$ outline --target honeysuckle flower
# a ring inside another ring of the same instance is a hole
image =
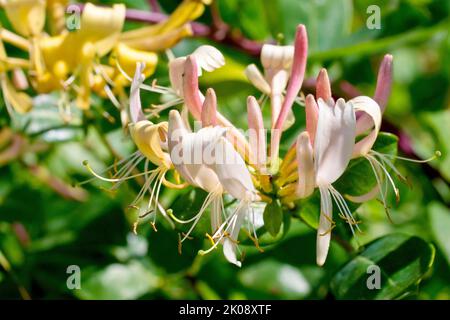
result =
[[[106,171],[113,169],[120,168],[110,179],[96,173],[86,161],[84,164],[87,168],[95,177],[104,181],[116,183],[111,190],[116,189],[125,181],[139,177],[145,177],[145,182],[137,196],[130,205],[130,207],[137,207],[147,193],[150,194],[146,212],[138,217],[142,218],[151,213],[155,213],[152,226],[154,226],[157,212],[161,212],[167,219],[167,214],[163,207],[159,204],[159,196],[162,185],[176,189],[184,188],[186,185],[172,183],[166,179],[166,175],[169,170],[173,169],[173,165],[169,155],[166,151],[167,147],[168,122],[162,122],[155,124],[147,120],[142,111],[140,99],[140,88],[145,77],[143,73],[145,65],[138,62],[130,91],[130,106],[129,108],[130,118],[132,122],[129,126],[130,135],[138,150],[129,157],[106,169]],[[142,161],[144,161],[144,172],[135,174],[133,172]],[[149,169],[150,162],[157,167],[154,169]]]
[[[125,18],[125,5],[115,5],[111,8],[98,7],[89,3],[86,5],[82,14],[80,24],[81,28],[75,31],[65,33],[52,37],[45,37],[41,39],[40,46],[42,57],[42,72],[36,75],[36,89],[40,92],[48,92],[54,90],[64,89],[68,84],[73,83],[75,79],[78,79],[77,94],[77,105],[82,109],[87,109],[90,105],[90,95],[94,73],[95,59],[103,57],[112,50],[117,43]]]
[[[170,87],[165,87],[154,84],[151,86],[142,86],[142,89],[163,94],[167,97],[166,102],[159,105],[153,105],[150,111],[152,116],[158,116],[160,112],[183,103],[185,98],[184,91],[184,76],[187,58],[184,56],[171,59],[169,62],[169,71]],[[191,79],[197,78],[202,75],[202,70],[209,72],[211,72],[221,67],[225,64],[225,59],[221,52],[214,47],[209,45],[203,45],[194,50],[189,56],[194,58],[197,63],[197,71],[189,78],[193,81],[198,81]],[[200,93],[200,99],[203,100],[204,96]],[[199,116],[200,112],[196,112],[194,116]],[[196,119],[200,120],[198,117]]]
[[[263,92],[263,94],[270,97],[272,128],[275,124],[280,112],[283,99],[283,93],[286,87],[288,80],[294,54],[294,46],[282,46],[267,44],[265,44],[262,49],[261,54],[261,62],[264,68],[264,77],[254,64],[249,65],[245,71],[247,77],[254,86]],[[292,111],[290,111],[289,116],[282,129],[284,130],[291,126],[295,120]]]
[[[238,233],[245,218],[249,213],[251,203],[259,199],[252,181],[251,176],[242,157],[238,154],[230,142],[224,138],[227,128],[207,126],[196,132],[190,132],[177,110],[171,110],[169,114],[169,122],[168,145],[172,161],[176,169],[187,182],[208,192],[208,196],[199,212],[191,219],[183,221],[173,216],[174,220],[180,223],[188,223],[193,222],[189,230],[184,236],[181,241],[185,240],[203,215],[207,207],[211,205],[211,225],[213,234],[210,238],[213,242],[212,247],[206,251],[201,251],[200,254],[206,254],[223,242],[224,255],[228,261],[238,266],[242,264],[236,257]],[[226,192],[240,201],[238,207],[228,216],[223,208],[222,195]]]

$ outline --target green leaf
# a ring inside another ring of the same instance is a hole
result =
[[[450,229],[450,210],[439,202],[434,202],[429,205],[429,215],[431,227],[434,237],[439,247],[446,258],[450,265],[450,243],[448,234]]]
[[[127,264],[112,264],[103,269],[84,276],[83,269],[81,273],[81,289],[74,293],[81,299],[135,299],[147,293],[154,291],[158,285],[158,278],[148,267],[137,261],[132,261]]]
[[[331,289],[337,299],[393,299],[402,297],[414,286],[418,284],[433,264],[435,253],[434,246],[418,237],[401,234],[391,234],[371,242],[364,251],[349,262],[335,275],[331,282]],[[370,276],[375,276],[375,272],[370,269],[371,265],[379,267],[380,273],[380,288],[369,289],[367,284],[372,284]]]
[[[279,233],[283,220],[283,213],[279,202],[275,200],[270,203],[266,205],[263,215],[264,223],[264,225],[268,232],[274,237]]]
[[[307,296],[312,290],[311,285],[306,277],[302,273],[300,270],[292,265],[280,262],[273,259],[269,259],[243,269],[239,274],[239,278],[241,283],[253,291],[257,291],[261,293],[265,293],[269,297],[276,297],[286,299],[298,299]],[[261,298],[259,295],[257,298]]]

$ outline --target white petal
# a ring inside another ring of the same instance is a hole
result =
[[[264,77],[255,64],[252,64],[247,66],[245,70],[245,74],[249,81],[259,90],[263,93],[267,95],[269,95],[271,91],[270,85],[269,85]]]
[[[237,260],[236,251],[238,246],[229,239],[225,239],[223,245],[223,252],[226,259],[231,263],[239,267],[241,267],[241,262]]]
[[[257,197],[255,188],[252,181],[251,176],[243,159],[228,140],[224,138],[220,138],[217,143],[215,149],[216,161],[213,166],[213,168],[225,190],[233,196],[234,198],[242,200],[255,201]]]
[[[292,65],[293,58],[294,54],[294,46],[291,45],[287,46],[281,46],[277,45],[265,44],[262,49],[261,54],[261,62],[265,69],[279,70],[283,69],[288,71]]]
[[[306,132],[301,133],[297,139],[296,146],[296,154],[298,166],[298,180],[296,193],[299,198],[305,198],[309,196],[313,193],[315,185],[315,175],[314,168],[313,151],[310,140],[309,134],[305,131]]]
[[[331,237],[332,217],[332,200],[329,192],[326,187],[320,187],[321,203],[321,211],[320,216],[319,227],[317,232],[316,247],[316,261],[319,266],[321,266],[325,263],[329,248],[330,244]]]
[[[373,123],[372,130],[366,137],[356,143],[354,147],[353,153],[353,157],[357,157],[366,155],[371,149],[377,138],[380,129],[382,118],[381,109],[375,100],[369,97],[365,96],[360,96],[350,100],[349,103],[352,103],[355,111],[362,111],[369,116]]]
[[[236,252],[237,250],[237,241],[240,230],[245,217],[247,213],[248,207],[244,206],[236,213],[236,219],[233,224],[232,227],[229,238],[225,238],[223,244],[223,252],[225,257],[229,262],[234,264],[239,267],[241,267],[241,262],[237,260]]]
[[[130,116],[133,123],[137,123],[138,121],[146,119],[142,111],[140,96],[140,87],[144,79],[143,72],[145,68],[145,64],[138,62],[136,65],[136,69],[133,80],[131,84],[130,91],[130,96],[129,100],[130,108]]]
[[[198,75],[200,76],[202,73],[202,69],[208,72],[214,71],[214,70],[219,68],[225,65],[225,59],[223,55],[219,50],[212,46],[208,45],[203,45],[198,48],[191,54],[195,57],[198,67]]]
[[[337,101],[335,106],[326,103],[321,99],[318,100],[319,108],[319,114],[317,128],[315,138],[314,158],[315,162],[316,180],[317,185],[327,185],[331,184],[339,178],[345,170],[351,157],[355,139],[355,126],[356,124],[355,115],[352,104],[346,103],[342,98]]]

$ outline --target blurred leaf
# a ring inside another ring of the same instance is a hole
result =
[[[86,271],[87,275],[85,275],[82,269],[81,276],[81,289],[74,292],[78,297],[84,299],[112,299],[116,300],[123,299],[134,299],[138,298],[144,294],[156,290],[158,285],[158,279],[149,267],[137,261],[132,261],[127,264],[112,264],[101,270],[90,272]]]
[[[288,0],[284,1],[280,1],[281,10],[280,11],[285,36],[288,43],[292,43],[295,35],[295,27],[301,23],[306,25],[308,32],[309,46],[310,52],[322,51],[339,46],[342,42],[349,34],[352,22],[353,8],[352,1],[348,0],[315,0],[309,1]]]
[[[264,225],[268,232],[274,237],[279,233],[282,224],[283,218],[283,213],[279,202],[275,200],[268,204],[267,204],[264,210],[263,216],[264,220]]]
[[[310,293],[311,287],[308,281],[299,269],[291,265],[279,262],[272,259],[268,259],[263,262],[253,265],[242,270],[239,275],[239,278],[243,285],[249,288],[253,291],[260,291],[279,298],[288,299],[296,299],[305,297]]]
[[[429,205],[429,213],[432,231],[433,231],[434,237],[438,245],[450,265],[450,238],[449,234],[450,230],[450,210],[446,207],[438,202],[434,202]]]
[[[409,290],[411,286],[416,285],[423,277],[433,264],[435,252],[434,247],[420,238],[401,234],[391,234],[369,243],[364,251],[349,262],[333,277],[331,284],[331,288],[335,296],[339,299],[392,299],[399,298]],[[373,273],[367,269],[372,266],[377,266],[381,269],[380,280],[381,285],[379,290],[375,289],[370,290],[367,285],[369,278]]]

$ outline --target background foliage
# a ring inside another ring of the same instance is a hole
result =
[[[391,298],[450,299],[450,124],[449,93],[450,73],[449,2],[436,0],[395,0],[391,1],[347,0],[218,0],[218,6],[223,20],[233,29],[239,30],[248,38],[263,41],[282,37],[284,42],[291,43],[297,23],[305,23],[311,40],[307,76],[315,77],[320,67],[327,66],[335,90],[345,96],[346,80],[368,96],[374,91],[377,67],[384,53],[394,54],[394,88],[385,116],[383,130],[400,135],[403,153],[427,158],[439,149],[443,156],[429,165],[418,165],[398,161],[397,166],[409,177],[410,186],[399,184],[402,197],[397,204],[391,194],[393,224],[389,222],[381,204],[374,200],[358,208],[363,233],[351,240],[347,228],[335,228],[340,241],[333,241],[328,261],[322,269],[315,265],[315,230],[309,226],[315,222],[308,212],[318,212],[311,203],[292,215],[298,218],[284,220],[282,235],[275,239],[266,233],[267,242],[273,242],[261,253],[251,246],[245,247],[245,259],[241,270],[227,263],[219,250],[202,258],[195,253],[206,244],[202,233],[184,244],[181,256],[178,251],[178,236],[161,220],[156,233],[147,225],[141,225],[136,236],[130,231],[136,213],[126,208],[139,186],[131,184],[124,185],[113,195],[95,185],[86,185],[86,191],[75,191],[70,184],[89,177],[81,163],[87,158],[96,169],[114,161],[111,150],[120,155],[128,155],[134,148],[117,123],[112,124],[102,116],[104,109],[119,122],[119,115],[109,102],[97,98],[90,116],[82,115],[68,127],[60,122],[53,97],[41,98],[33,112],[12,122],[12,126],[21,139],[22,155],[13,161],[0,162],[0,298],[67,299],[188,299],[243,298],[306,299],[382,299]],[[220,109],[241,127],[246,129],[245,104],[247,94],[257,94],[243,75],[244,66],[259,59],[228,46],[211,42],[225,53],[227,66],[201,78],[203,87],[213,86],[217,92]],[[187,191],[181,194],[171,191],[163,193],[162,202],[180,214],[192,215],[204,195],[197,191]],[[382,271],[382,290],[368,291],[365,285],[367,264],[378,264]],[[373,4],[380,6],[382,18],[381,30],[366,29],[367,7]],[[68,290],[66,284],[68,265],[79,265],[82,271],[81,290]],[[188,54],[206,39],[186,39],[173,50],[177,55]],[[161,83],[168,83],[166,58],[162,56],[155,77]],[[131,1],[123,1],[128,7],[148,10],[147,0]],[[299,124],[287,132],[284,142],[286,147],[303,127]],[[177,0],[160,1],[165,12],[172,12]],[[0,108],[0,125],[11,123],[3,104]],[[143,93],[144,105],[159,101],[156,95]],[[199,21],[211,24],[211,13],[206,12]],[[365,184],[356,176],[350,178],[356,184]],[[0,142],[0,153],[8,148]],[[1,24],[8,26],[2,13]],[[297,118],[303,119],[298,107]],[[129,22],[127,28],[137,25]],[[109,4],[115,1],[100,1]]]

